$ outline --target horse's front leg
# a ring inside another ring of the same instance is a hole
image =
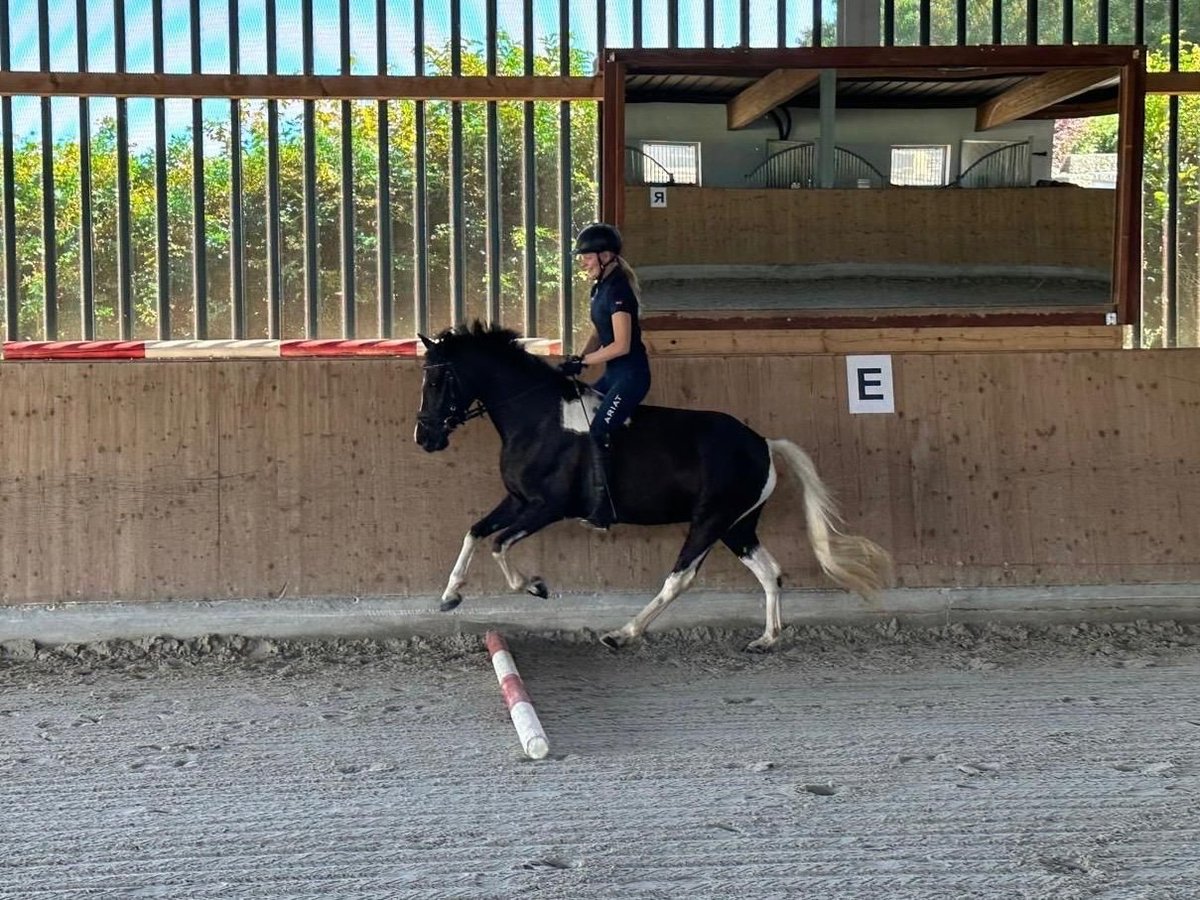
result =
[[[514,522],[522,510],[523,502],[510,493],[487,515],[472,525],[465,537],[459,556],[450,574],[446,588],[442,596],[440,610],[449,611],[457,607],[462,601],[461,589],[466,580],[466,575],[477,543]]]
[[[501,569],[512,591],[522,591],[543,599],[548,596],[547,586],[540,576],[525,577],[508,559],[508,553],[512,546],[553,523],[563,518],[563,510],[541,503],[529,506],[519,514],[514,522],[493,540],[493,555]]]

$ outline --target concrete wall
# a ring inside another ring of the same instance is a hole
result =
[[[220,362],[0,363],[0,510],[0,604],[65,602],[439,593],[469,524],[499,499],[498,438],[486,420],[467,425],[443,454],[425,455],[411,441],[421,373],[413,360],[224,361]],[[732,411],[766,434],[791,438],[807,448],[841,503],[849,529],[869,535],[894,551],[903,586],[1031,585],[1200,581],[1200,379],[1200,350],[1056,353],[915,353],[894,355],[896,415],[849,415],[844,357],[835,355],[654,359],[653,402]],[[606,537],[562,522],[513,551],[519,566],[544,576],[555,590],[655,589],[674,560],[683,529],[619,529]],[[785,481],[765,514],[761,536],[783,562],[791,586],[825,586],[805,542],[796,486]],[[704,586],[756,591],[751,575],[721,549],[707,562],[699,583]],[[497,569],[484,552],[471,572],[471,591],[501,591]]]
[[[744,177],[767,158],[767,141],[779,138],[779,131],[768,118],[740,131],[727,131],[726,107],[722,104],[635,103],[626,106],[626,144],[636,147],[641,140],[700,141],[701,147],[702,185],[710,187],[745,187]],[[951,148],[951,174],[958,174],[962,139],[1007,140],[1033,139],[1033,152],[1051,153],[1053,134],[1053,121],[1020,121],[977,134],[974,129],[974,109],[930,110],[885,109],[881,110],[838,110],[836,143],[867,157],[885,176],[889,174],[891,144],[948,144]],[[818,112],[814,109],[793,109],[792,140],[815,140],[819,137]],[[1033,156],[1033,179],[1050,178],[1050,156]]]

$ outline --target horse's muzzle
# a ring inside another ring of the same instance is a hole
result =
[[[446,449],[449,444],[449,430],[443,426],[432,426],[426,422],[418,420],[413,439],[424,450],[431,453]]]

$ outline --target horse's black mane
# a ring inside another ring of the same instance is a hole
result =
[[[545,360],[530,353],[517,342],[521,337],[519,332],[495,323],[488,325],[476,319],[471,325],[463,324],[444,330],[437,337],[436,353],[439,358],[452,359],[465,350],[473,350],[484,353],[498,362],[507,363],[547,381],[565,386],[570,383],[568,378],[562,375]]]

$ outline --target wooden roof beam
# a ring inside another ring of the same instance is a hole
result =
[[[1150,94],[1182,95],[1195,94],[1200,94],[1200,72],[1152,72],[1146,74],[1146,92]]]
[[[976,112],[976,130],[981,132],[1028,116],[1094,89],[1115,84],[1119,79],[1119,72],[1112,68],[1082,68],[1054,70],[1025,80],[979,106]]]
[[[774,109],[782,105],[820,79],[820,69],[776,69],[745,89],[727,103],[727,126],[729,130],[738,130],[753,123]]]
[[[603,96],[603,85],[600,77],[530,76],[387,76],[369,75],[339,76],[115,73],[93,72],[89,73],[0,71],[0,96],[35,96],[260,99],[311,99],[512,100],[600,100]]]

